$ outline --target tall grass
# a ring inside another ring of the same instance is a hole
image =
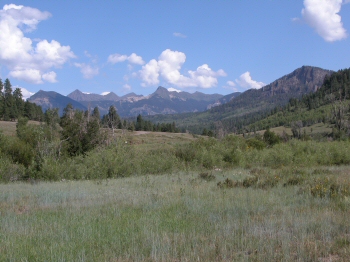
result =
[[[50,183],[45,182],[34,184],[23,183],[5,184],[0,185],[0,261],[7,261],[332,261],[349,261],[350,241],[349,198],[314,197],[309,190],[301,190],[319,176],[340,176],[349,181],[349,167],[340,167],[330,169],[253,169],[249,171],[245,169],[238,169],[210,172],[211,179],[206,179],[209,175],[183,172],[159,176],[148,176],[88,181],[70,181]],[[253,175],[260,175],[260,179],[271,174],[280,174],[281,182],[269,188],[247,187],[219,188],[216,184],[227,179],[234,181],[243,181]],[[283,186],[289,178],[302,174],[306,180],[300,184]]]

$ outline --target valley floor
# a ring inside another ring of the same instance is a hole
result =
[[[350,261],[350,199],[346,194],[337,196],[328,195],[325,183],[319,181],[319,177],[335,176],[337,181],[350,181],[350,166],[295,169],[291,170],[288,175],[295,178],[302,176],[305,180],[285,180],[284,175],[288,170],[254,169],[233,169],[222,171],[218,169],[208,173],[185,172],[167,175],[139,176],[107,180],[44,182],[0,184],[0,261]],[[278,181],[284,181],[265,186],[250,186],[245,183],[257,173],[272,175]],[[234,181],[245,181],[240,187]]]

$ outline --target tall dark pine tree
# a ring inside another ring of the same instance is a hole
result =
[[[3,83],[1,77],[0,79],[0,119],[2,119],[3,115],[4,103],[3,88]]]
[[[92,117],[98,119],[100,122],[100,112],[98,107],[96,107],[93,109],[92,116]]]
[[[120,118],[114,106],[110,106],[109,111],[107,115],[108,123],[108,127],[112,129],[113,137],[114,135],[114,130],[119,127],[121,122],[120,119]]]
[[[3,117],[5,121],[15,119],[16,111],[14,100],[12,93],[12,86],[9,80],[10,79],[6,79],[4,85],[4,102]]]
[[[14,92],[13,93],[14,102],[15,106],[16,112],[15,111],[16,115],[15,118],[19,118],[19,117],[23,116],[24,112],[24,104],[22,92],[20,88],[16,88]]]
[[[141,115],[139,114],[137,117],[136,123],[135,127],[136,131],[140,131],[144,129],[144,122]]]

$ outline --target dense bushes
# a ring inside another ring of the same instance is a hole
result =
[[[263,139],[258,137],[248,139],[238,136],[229,135],[221,140],[210,138],[198,138],[192,142],[169,146],[163,144],[151,147],[135,145],[126,142],[123,138],[115,139],[108,146],[98,145],[84,154],[73,156],[66,155],[60,152],[62,141],[56,140],[50,140],[49,132],[46,126],[42,125],[37,127],[24,125],[20,120],[19,124],[18,137],[5,137],[0,134],[0,180],[4,181],[33,178],[43,180],[80,179],[101,179],[122,177],[147,174],[161,174],[182,171],[196,170],[205,172],[205,170],[239,167],[246,168],[258,168],[263,167],[276,168],[297,166],[302,167],[333,165],[343,165],[350,164],[350,142],[346,141],[323,142],[292,140],[286,143],[280,143],[273,145],[268,145]],[[37,137],[37,142],[31,141],[27,135],[31,133],[31,137]],[[267,184],[272,182],[267,180]],[[291,181],[287,183],[295,183]]]

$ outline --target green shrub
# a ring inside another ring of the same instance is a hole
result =
[[[195,160],[198,150],[191,144],[187,144],[189,145],[182,145],[177,147],[175,151],[175,156],[181,160],[185,161],[186,162],[192,162]]]
[[[266,143],[264,141],[254,138],[250,138],[246,140],[246,142],[248,146],[248,148],[253,148],[259,150],[264,150],[262,149],[266,148]]]
[[[9,155],[14,163],[18,163],[24,165],[25,167],[29,167],[32,163],[35,156],[35,150],[27,143],[22,141],[17,138],[15,138],[8,144],[7,149],[7,155]]]
[[[23,165],[11,163],[13,162],[8,158],[0,154],[0,181],[4,182],[8,182],[15,181],[23,179],[24,176],[25,178],[25,168]]]

